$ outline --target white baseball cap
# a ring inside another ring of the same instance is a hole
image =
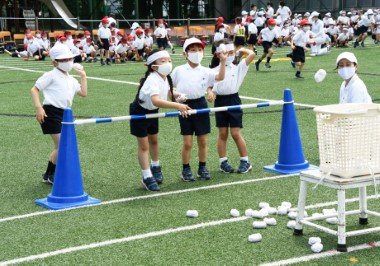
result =
[[[183,52],[186,52],[187,47],[193,44],[199,44],[203,47],[201,48],[204,48],[204,45],[201,40],[198,39],[194,37],[190,38],[189,38],[185,40],[183,47]]]
[[[339,55],[337,58],[336,62],[337,66],[341,59],[346,59],[351,62],[356,64],[358,63],[357,60],[356,56],[353,53],[349,52],[344,52],[340,54]]]
[[[64,59],[71,58],[75,57],[72,53],[68,46],[64,44],[57,44],[51,49],[49,53],[51,58],[53,61],[57,59]]]
[[[325,16],[330,17],[331,17],[331,13],[329,12],[325,14]]]
[[[304,13],[305,18],[306,17],[309,17],[311,15],[309,14],[311,13],[308,12]]]
[[[313,11],[310,16],[312,18],[316,16],[320,16],[318,15],[321,14],[316,11]]]
[[[248,15],[248,12],[244,10],[241,12],[241,14],[242,16],[247,15]]]
[[[134,22],[131,27],[132,30],[137,29],[135,28],[140,27],[140,25],[136,22]]]
[[[374,10],[370,9],[366,12],[367,14],[368,15],[373,15],[373,11]]]

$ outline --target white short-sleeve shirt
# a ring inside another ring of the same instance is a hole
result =
[[[362,80],[355,74],[346,86],[344,80],[340,88],[340,103],[372,103],[372,99],[368,93],[366,86]]]
[[[231,64],[227,66],[226,67],[225,76],[224,80],[220,81],[216,81],[214,85],[213,90],[217,95],[228,95],[237,93],[247,73],[249,68],[246,63],[246,59],[244,59],[237,65]],[[219,72],[220,68],[220,66],[217,67],[213,69],[217,73]]]
[[[166,38],[167,34],[168,34],[166,29],[165,28],[157,27],[153,34],[157,37],[155,38]]]
[[[165,80],[156,72],[152,72],[148,77],[144,83],[144,84],[140,90],[139,95],[139,100],[140,100],[139,104],[144,108],[150,110],[154,110],[159,108],[155,106],[154,106],[150,98],[154,95],[158,95],[160,99],[167,100],[168,96],[168,93],[170,89],[170,87],[167,77]]]
[[[276,38],[278,33],[275,29],[271,30],[267,27],[262,30],[260,34],[261,34],[263,41],[272,42]]]
[[[105,28],[102,26],[101,26],[98,31],[98,34],[99,38],[104,39],[109,39],[111,36],[111,30],[109,28]]]
[[[248,33],[251,34],[257,34],[258,32],[258,30],[256,26],[253,22],[252,22],[248,24]]]
[[[309,34],[304,32],[303,30],[298,30],[294,37],[293,38],[293,42],[295,46],[304,47],[306,47],[306,45],[309,41]]]
[[[199,65],[193,69],[188,63],[183,65],[176,67],[171,74],[173,81],[174,86],[179,93],[186,94],[187,99],[196,99],[204,97],[208,87],[212,87],[215,82],[215,77],[216,75],[214,70]]]
[[[70,75],[66,75],[56,68],[52,69],[54,70],[45,73],[36,81],[35,86],[39,91],[42,91],[44,98],[43,105],[52,105],[58,108],[62,108],[63,109],[71,106],[75,95],[81,88],[79,82],[75,78]]]

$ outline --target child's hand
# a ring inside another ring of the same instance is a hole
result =
[[[44,107],[37,107],[36,110],[36,117],[37,121],[41,124],[44,122],[44,118],[47,117],[47,116],[44,109],[42,108]]]
[[[78,74],[82,77],[85,77],[86,75],[86,73],[84,69],[81,70],[77,68],[73,68],[77,74]]]
[[[176,101],[179,103],[187,102],[186,101],[187,99],[186,94],[180,93],[182,94],[180,94],[176,97]]]
[[[216,94],[211,90],[209,90],[207,94],[207,99],[209,103],[210,101],[210,103],[214,101],[216,97]]]
[[[227,58],[227,53],[219,53],[219,58],[221,62],[225,62]]]
[[[189,115],[188,110],[192,110],[191,109],[188,105],[178,103],[177,109],[181,114],[182,117],[188,117],[190,114]]]

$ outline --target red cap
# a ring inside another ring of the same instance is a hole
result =
[[[91,35],[90,31],[86,30],[85,32],[84,30],[84,35]]]
[[[136,29],[135,33],[137,34],[135,35],[140,35],[144,32],[139,28],[137,29]]]
[[[252,22],[253,21],[253,17],[251,16],[247,16],[246,21],[247,22]]]
[[[276,20],[271,18],[271,20],[270,18],[267,22],[268,25],[276,25]]]
[[[120,31],[118,31],[117,34],[119,36],[123,36],[123,33]]]
[[[224,22],[224,18],[222,17],[218,17],[217,20],[217,22],[222,23]]]
[[[134,39],[135,38],[131,35],[128,35],[127,38],[128,41],[133,41]]]
[[[104,24],[108,24],[109,20],[108,22],[108,17],[107,16],[103,18],[102,17],[101,23]]]
[[[308,19],[304,19],[300,21],[299,25],[301,26],[310,25],[310,23]]]
[[[219,23],[216,25],[216,29],[224,28],[224,24],[223,23]]]
[[[60,41],[65,41],[68,39],[64,36],[61,36],[61,35],[56,38]]]

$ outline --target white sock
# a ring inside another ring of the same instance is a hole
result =
[[[146,179],[153,176],[152,175],[150,168],[143,170],[142,171],[143,179]]]
[[[221,157],[223,158],[219,158],[219,163],[221,164],[223,162],[228,160],[228,158],[226,157]]]
[[[240,157],[240,160],[245,161],[249,162],[247,161],[249,161],[248,156],[244,156],[246,157]]]
[[[154,166],[159,166],[160,164],[159,165],[159,161],[160,160],[156,161],[151,160],[151,165]]]

